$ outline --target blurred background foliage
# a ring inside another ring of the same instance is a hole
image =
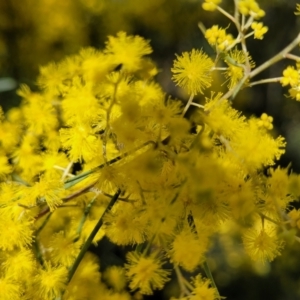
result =
[[[0,105],[6,110],[19,104],[20,100],[15,92],[21,83],[27,83],[33,90],[37,89],[35,82],[40,66],[53,61],[58,61],[67,55],[75,54],[83,47],[91,46],[102,49],[108,35],[114,35],[121,30],[131,34],[138,34],[150,41],[154,51],[151,56],[160,70],[157,79],[168,94],[184,99],[188,97],[172,83],[170,70],[176,53],[202,47],[208,54],[214,54],[196,25],[201,21],[207,28],[216,23],[226,28],[230,23],[225,17],[216,12],[211,13],[201,10],[202,1],[196,0],[58,0],[1,0],[0,5]],[[259,265],[251,263],[242,250],[241,241],[237,239],[228,239],[225,235],[216,238],[208,255],[211,267],[221,294],[232,300],[251,300],[255,299],[290,300],[300,299],[300,265],[299,254],[300,248],[298,244],[288,245],[284,254],[271,264]],[[284,96],[287,92],[278,84],[270,84],[243,90],[234,102],[234,106],[248,116],[255,115],[260,116],[263,111],[274,117],[274,135],[284,135],[288,141],[287,152],[280,162],[280,166],[286,166],[291,162],[292,170],[300,172],[300,104]],[[262,0],[258,3],[266,12],[263,22],[270,28],[263,41],[249,39],[249,51],[257,66],[284,48],[299,32],[300,18],[294,15],[296,0]],[[120,256],[119,250],[104,239],[95,250],[107,262],[112,256],[112,265]],[[261,74],[256,79],[280,77],[284,68],[292,61],[283,60]],[[154,299],[168,299],[177,288],[172,280],[165,290],[154,295]],[[233,12],[233,0],[223,0],[222,7],[229,12]],[[222,85],[222,79],[216,77],[216,83],[213,89],[217,91],[226,89],[226,85]],[[235,34],[234,27],[231,23],[228,30]],[[205,97],[199,96],[199,101],[203,102]],[[299,48],[293,52],[299,56]]]

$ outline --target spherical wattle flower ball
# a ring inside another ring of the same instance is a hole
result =
[[[190,52],[183,52],[182,56],[177,56],[177,58],[174,62],[173,68],[171,70],[173,73],[172,80],[179,86],[185,89],[189,94],[193,94],[202,93],[203,89],[207,88],[211,85],[212,79],[211,71],[214,65],[212,59],[207,56],[202,50],[196,50],[194,49]]]

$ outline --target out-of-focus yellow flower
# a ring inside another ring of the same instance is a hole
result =
[[[119,266],[109,266],[105,271],[103,275],[103,277],[107,282],[110,286],[112,286],[114,290],[119,291],[123,290],[126,286],[125,269]]]
[[[127,277],[131,280],[129,285],[132,290],[136,290],[139,289],[142,294],[151,295],[154,289],[162,289],[164,285],[168,280],[169,271],[161,268],[163,264],[158,257],[156,253],[153,253],[149,256],[143,256],[139,253],[133,252],[129,252],[127,255],[128,264],[125,265]]]
[[[295,15],[300,15],[300,4],[296,4],[296,10]]]
[[[152,52],[149,42],[138,36],[127,36],[125,32],[118,32],[117,37],[109,36],[104,53],[111,55],[113,60],[117,65],[122,64],[124,69],[130,72],[134,72],[140,69],[142,61],[142,57]]]
[[[259,229],[255,228],[247,229],[243,236],[243,241],[245,250],[251,258],[255,261],[272,261],[275,257],[279,256],[283,247],[283,242],[279,240],[273,227],[267,228],[261,228]]]
[[[186,227],[188,228],[183,229],[180,233],[176,235],[174,240],[172,244],[171,254],[172,262],[183,267],[186,271],[192,272],[199,264],[203,262],[204,258],[204,253],[206,249],[207,244],[201,240],[199,240],[196,234],[192,232],[190,228]]]
[[[14,209],[13,205],[1,209],[0,214],[0,229],[1,233],[0,238],[0,249],[5,251],[6,250],[12,250],[15,248],[20,248],[28,246],[32,243],[33,238],[32,221],[27,219],[24,214],[21,213],[18,218],[11,218],[11,214],[9,211]]]
[[[65,284],[67,280],[68,270],[63,266],[52,266],[49,262],[45,262],[44,268],[39,270],[41,271],[36,276],[34,286],[36,287],[35,290],[36,296],[41,299],[50,300],[60,297],[62,292],[65,287]]]
[[[264,16],[265,14],[264,10],[261,9],[258,4],[255,0],[242,0],[238,2],[238,6],[240,13],[246,16],[250,15],[254,17],[256,19],[258,19]]]
[[[204,0],[206,1],[202,4],[202,8],[207,11],[213,11],[217,8],[218,4],[220,4],[222,0]]]
[[[2,178],[11,173],[12,169],[13,168],[9,165],[8,161],[8,159],[5,155],[1,155],[0,153],[0,178]]]
[[[36,262],[32,251],[28,249],[24,248],[20,248],[19,250],[15,250],[10,252],[6,252],[5,255],[6,260],[2,264],[3,269],[6,271],[7,275],[11,276],[11,278],[15,278],[19,281],[25,280],[23,279],[28,277],[25,276],[32,276],[33,273],[36,269]]]
[[[17,300],[21,299],[22,289],[21,290],[21,285],[16,283],[16,281],[11,276],[7,275],[1,274],[0,281],[1,299],[4,300],[19,299]]]
[[[300,229],[300,210],[298,209],[296,210],[295,208],[291,210],[288,214],[289,218],[290,218],[291,226],[294,227],[298,227],[296,228]]]
[[[197,300],[202,299],[209,300],[213,300],[217,299],[218,293],[218,291],[214,288],[210,286],[211,284],[210,280],[208,279],[201,278],[201,277],[202,276],[198,275],[194,278],[193,283],[194,289],[193,289],[191,294],[188,298],[188,300]]]

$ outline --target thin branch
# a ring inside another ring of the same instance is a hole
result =
[[[228,70],[228,67],[214,67],[210,70],[214,71],[216,70],[219,71],[224,71]]]
[[[69,271],[67,284],[68,283],[69,283],[73,277],[79,265],[88,249],[92,243],[93,240],[99,230],[103,224],[103,219],[106,213],[111,210],[113,206],[116,202],[122,190],[118,190],[115,194],[114,196],[109,203],[104,212],[97,223],[93,230],[84,244],[79,253],[74,263]]]
[[[286,53],[286,57],[287,59],[296,60],[294,61],[299,62],[300,61],[300,57],[296,55],[288,53],[287,55]]]
[[[32,186],[31,185],[21,178],[18,174],[14,173],[12,173],[11,176],[14,182],[17,182],[28,187]]]
[[[208,278],[210,279],[212,287],[215,288],[217,295],[218,299],[221,299],[221,297],[219,293],[218,289],[216,285],[213,277],[209,267],[207,261],[205,260],[202,265],[203,268],[207,277]]]
[[[262,213],[258,212],[259,215],[263,218],[274,224],[278,225],[279,227],[281,224],[281,223],[276,221]]]
[[[56,165],[54,165],[53,168],[59,170],[64,171],[67,169]],[[76,175],[69,173],[67,173],[64,178],[67,177],[73,177]]]
[[[204,106],[194,102],[191,103],[192,106],[196,106],[196,107],[204,109],[205,107]]]
[[[280,82],[280,79],[281,81],[282,77],[277,77],[275,78],[269,78],[256,81],[249,83],[248,86],[250,87],[261,84],[269,83],[273,83]]]
[[[90,191],[90,189],[99,181],[94,181],[94,182],[79,190],[61,199],[64,201],[68,201],[81,195],[85,193]]]
[[[125,197],[119,197],[118,200],[123,202],[132,203],[139,201],[136,199],[128,199],[128,197],[124,198]],[[109,194],[102,191],[101,193],[105,196],[110,198],[114,197],[113,196]]]
[[[253,23],[254,17],[252,16],[250,16],[247,21],[245,25],[243,26],[242,30],[244,31],[248,29],[251,25]]]
[[[250,73],[249,78],[252,78],[275,63],[285,58],[287,58],[287,56],[291,56],[289,54],[289,52],[293,49],[299,44],[300,40],[300,34],[298,34],[298,35],[290,44],[277,54],[273,57],[258,67],[256,68]]]
[[[97,197],[96,195],[88,204],[85,209],[84,212],[84,213],[79,224],[78,229],[77,227],[76,237],[73,241],[74,243],[78,241],[81,235],[82,229],[85,222],[89,214],[93,204],[95,201]]]
[[[238,21],[239,19],[239,15],[238,4],[238,0],[234,0],[234,19]]]
[[[114,86],[113,96],[111,100],[111,102],[107,110],[106,117],[106,127],[104,132],[102,141],[103,145],[103,157],[106,164],[108,165],[106,152],[106,148],[107,142],[108,134],[110,127],[110,117],[112,109],[116,101],[116,96],[119,82],[121,81],[121,77],[120,77]]]
[[[238,31],[240,32],[240,25],[238,21],[234,18],[235,17],[231,15],[221,8],[222,7],[217,6],[217,10],[220,12],[225,16],[231,21],[234,23]]]
[[[175,263],[174,266],[174,267],[178,283],[180,288],[181,294],[180,293],[180,298],[185,296],[189,296],[190,295],[190,291],[187,288],[185,284],[184,278],[179,268]]]
[[[194,98],[194,94],[192,93],[190,96],[190,97],[185,107],[184,108],[184,109],[181,115],[184,116],[191,104]]]
[[[203,35],[205,36],[206,28],[202,22],[200,22],[199,21],[198,26]]]
[[[44,265],[44,261],[43,257],[38,241],[37,237],[46,225],[48,222],[52,214],[51,212],[45,219],[42,224],[35,232],[35,238],[33,243],[33,247],[36,257],[42,267]]]
[[[73,161],[71,161],[68,165],[64,171],[63,175],[62,176],[61,180],[64,181],[67,176],[68,176],[69,172],[73,165]]]
[[[67,189],[75,185],[82,180],[87,177],[91,174],[103,168],[108,165],[111,165],[130,155],[146,146],[150,145],[151,144],[156,144],[152,141],[148,141],[135,148],[112,159],[106,163],[104,163],[93,168],[87,171],[73,177],[67,180],[64,184],[65,189]]]

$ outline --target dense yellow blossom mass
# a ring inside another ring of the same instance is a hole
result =
[[[246,38],[262,39],[268,28],[252,20],[262,18],[265,13],[255,0],[236,1],[236,15],[231,16],[220,7],[221,0],[205,0],[202,7],[208,11],[217,10],[233,21],[238,31],[236,38],[217,25],[204,31],[205,38],[216,52],[216,56],[212,58],[201,49],[196,49],[177,55],[171,70],[173,82],[188,93],[189,101],[183,101],[167,96],[154,77],[158,71],[154,63],[148,56],[152,51],[150,42],[139,36],[129,35],[123,31],[109,37],[103,50],[86,48],[60,62],[41,67],[36,91],[23,84],[17,93],[23,98],[20,106],[0,115],[0,299],[61,299],[71,300],[88,299],[132,299],[141,295],[151,295],[156,290],[164,288],[174,270],[180,289],[179,299],[192,300],[221,300],[208,265],[207,258],[213,238],[222,232],[232,223],[236,224],[237,234],[243,242],[244,250],[253,261],[272,261],[284,251],[284,236],[291,236],[298,240],[294,230],[300,227],[300,212],[292,207],[292,202],[300,196],[300,177],[274,165],[285,151],[286,142],[282,136],[273,137],[273,117],[263,113],[260,118],[253,116],[247,117],[231,105],[240,90],[262,82],[251,79],[264,68],[256,66],[247,50]],[[97,245],[105,237],[126,254],[122,263],[107,265],[102,277],[102,261],[87,251],[91,244]],[[288,66],[276,82],[289,87],[290,97],[300,100],[299,63],[295,67]],[[210,89],[210,98],[205,91],[213,86],[214,77],[212,73],[218,71],[223,75],[228,90],[224,93]],[[194,97],[205,93],[205,103],[200,104]],[[197,277],[183,276],[182,269],[190,273],[197,271]],[[192,105],[196,108],[194,113],[186,114]],[[296,39],[289,50],[300,42]]]

